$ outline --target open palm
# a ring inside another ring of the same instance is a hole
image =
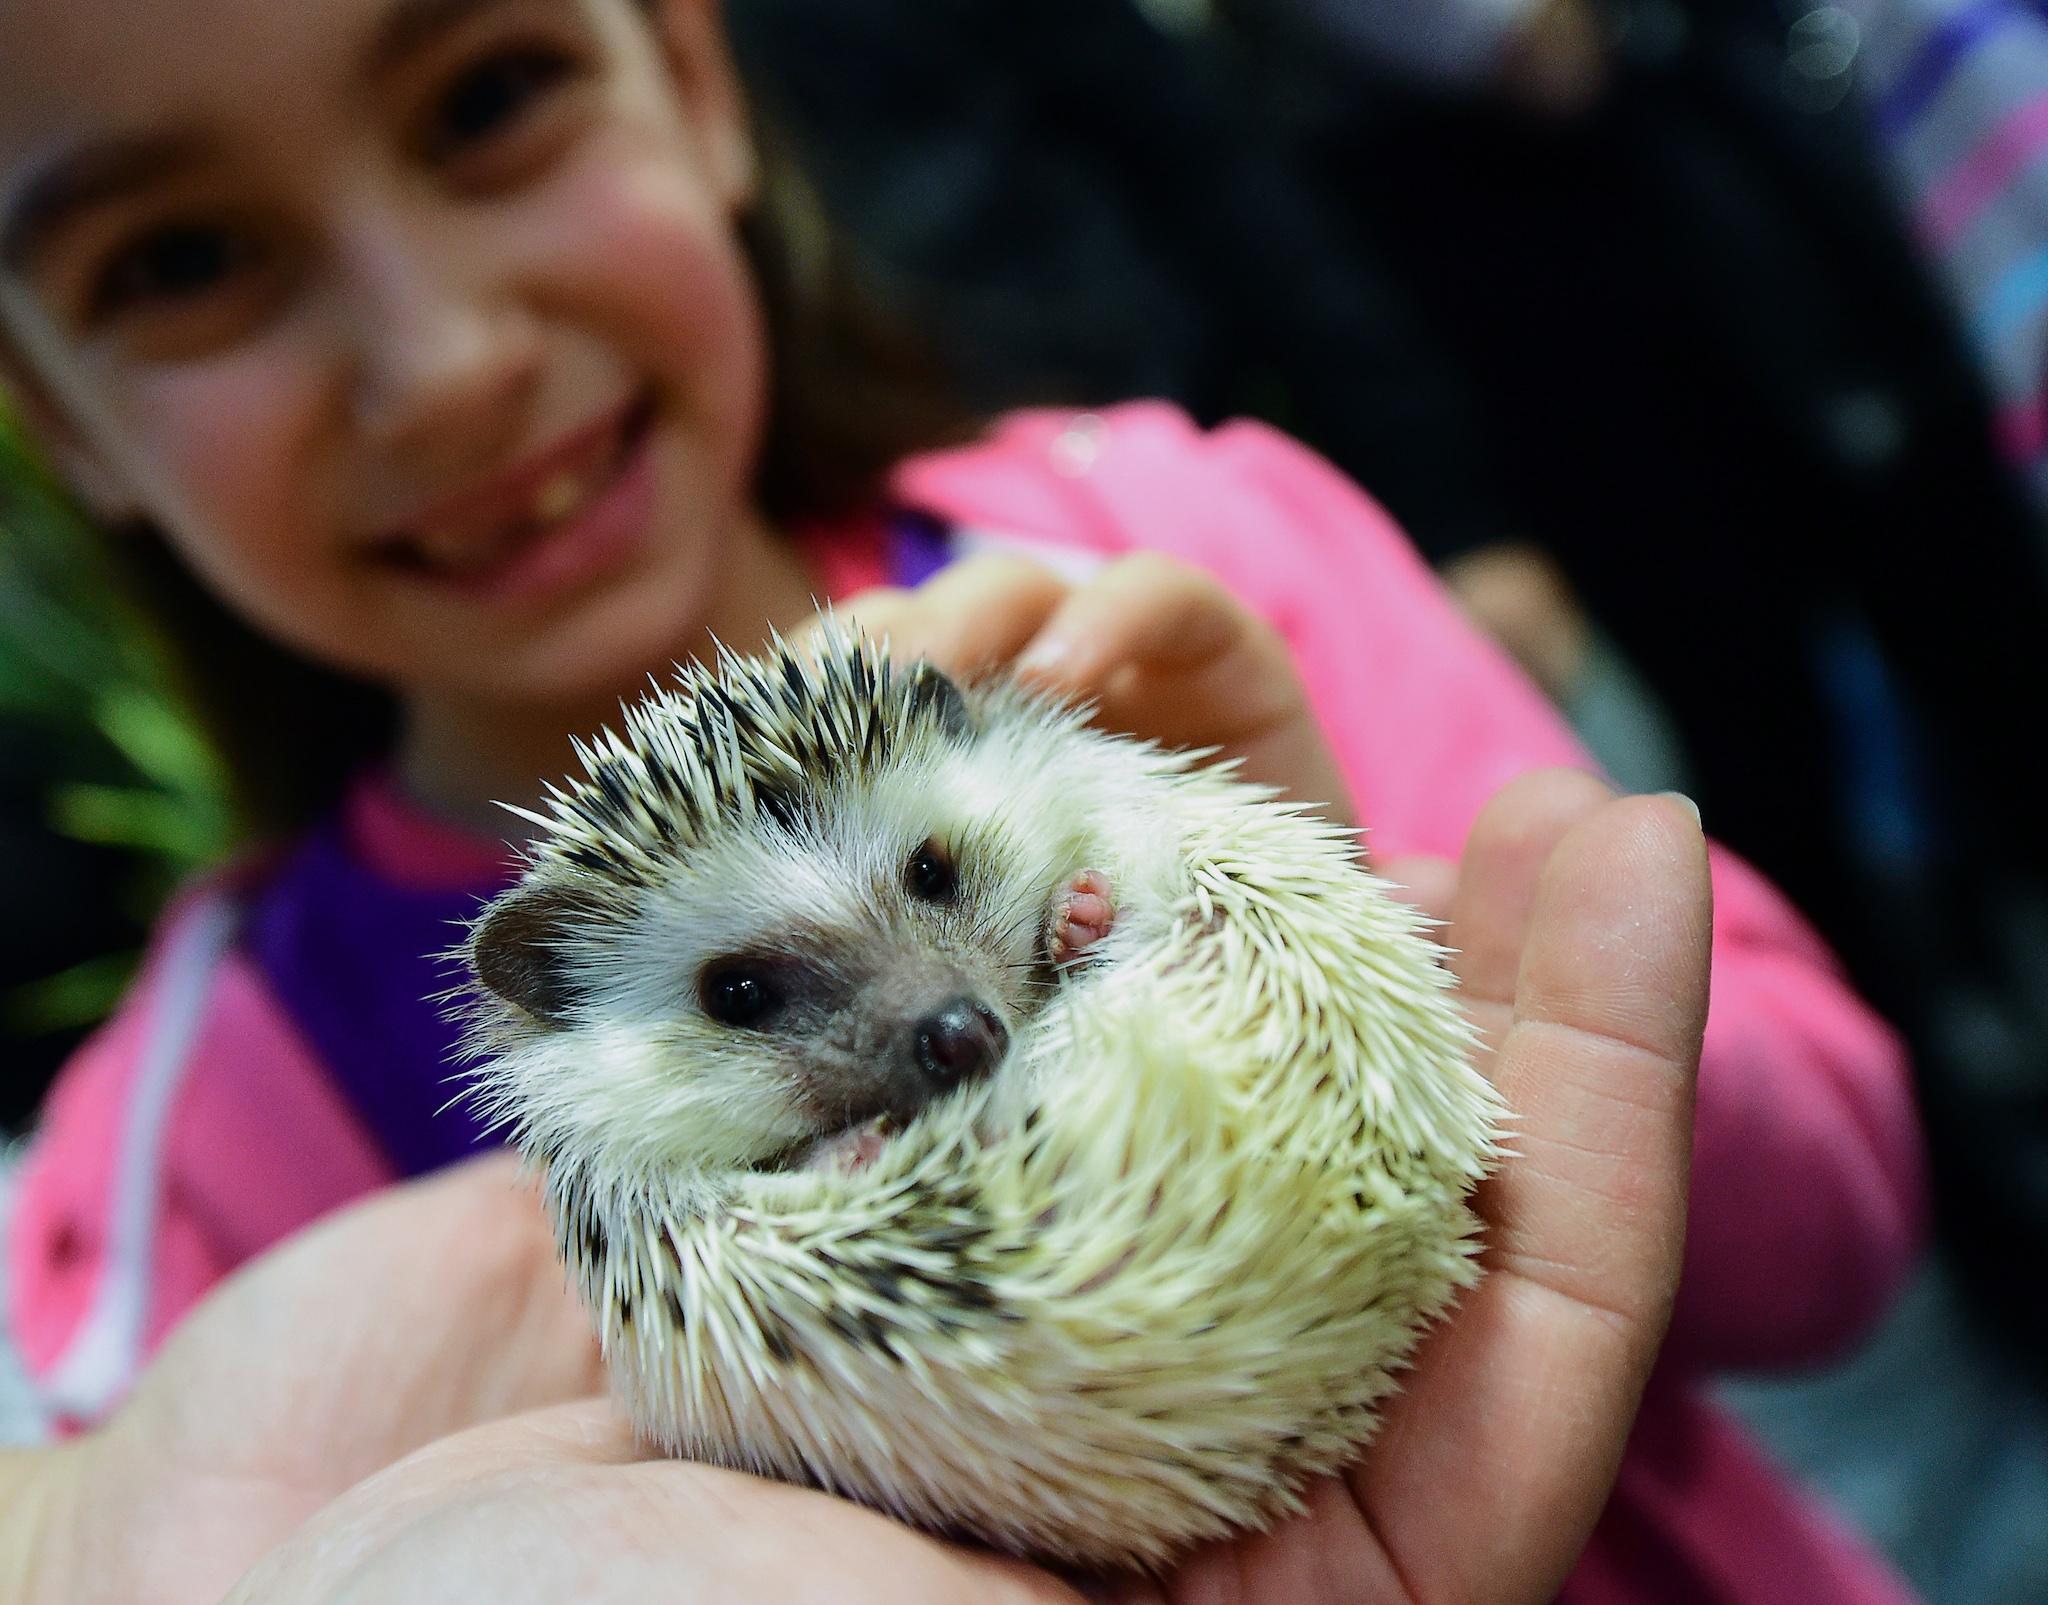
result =
[[[322,1601],[607,1600],[1074,1601],[1082,1597],[1051,1575],[924,1537],[842,1501],[710,1468],[650,1458],[601,1398],[587,1323],[569,1299],[541,1218],[506,1161],[488,1161],[361,1205],[247,1269],[196,1312],[115,1424],[66,1456],[37,1598],[188,1604],[222,1597],[284,1605]],[[1373,1450],[1356,1470],[1312,1489],[1309,1512],[1268,1534],[1202,1550],[1165,1582],[1121,1584],[1114,1598],[1187,1604],[1549,1599],[1601,1509],[1672,1302],[1682,1243],[1693,1077],[1705,1007],[1708,898],[1704,845],[1680,804],[1612,798],[1590,778],[1553,772],[1517,782],[1487,809],[1460,865],[1389,865],[1424,905],[1447,913],[1466,991],[1516,1119],[1515,1156],[1483,1193],[1489,1274],[1426,1345]]]

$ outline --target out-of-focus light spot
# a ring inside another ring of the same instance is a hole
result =
[[[1863,472],[1880,469],[1895,461],[1905,446],[1908,426],[1904,408],[1896,396],[1879,388],[1862,388],[1840,392],[1827,404],[1824,425],[1838,460]]]
[[[1799,110],[1817,114],[1832,110],[1847,96],[1852,82],[1852,69],[1861,45],[1861,30],[1854,17],[1837,5],[1816,7],[1797,18],[1788,29],[1781,85],[1787,100]]]
[[[1072,418],[1065,429],[1054,440],[1050,448],[1054,471],[1066,477],[1080,477],[1092,471],[1106,443],[1108,430],[1105,421],[1096,414],[1079,414]]]

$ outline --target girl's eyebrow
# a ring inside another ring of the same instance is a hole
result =
[[[46,248],[52,238],[81,214],[198,167],[207,154],[203,141],[195,134],[175,133],[120,135],[65,151],[34,168],[0,200],[0,266],[18,273]],[[512,0],[396,0],[377,25],[363,59],[364,75],[374,77],[477,14],[507,4]]]
[[[364,77],[375,78],[439,36],[464,23],[476,14],[506,4],[509,0],[396,0],[377,26],[363,60]]]
[[[208,157],[206,143],[194,134],[175,133],[122,135],[65,150],[29,171],[0,205],[0,264],[17,273],[32,263],[55,235],[84,213],[163,182],[197,167]]]

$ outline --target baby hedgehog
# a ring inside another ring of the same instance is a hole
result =
[[[925,662],[896,669],[878,645],[828,627],[819,646],[687,671],[580,754],[588,775],[549,795],[522,883],[483,912],[467,944],[480,994],[471,1031],[483,1102],[542,1166],[557,1234],[637,1428],[664,1451],[827,1488],[924,1526],[1039,1558],[1095,1566],[1161,1566],[1198,1539],[1261,1526],[1296,1508],[1303,1481],[1355,1456],[1423,1327],[1476,1276],[1470,1191],[1496,1157],[1497,1096],[1469,1063],[1470,1037],[1423,925],[1358,864],[1353,836],[1185,754],[1090,729],[1081,714],[1004,681],[962,687]]]

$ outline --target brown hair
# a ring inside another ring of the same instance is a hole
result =
[[[907,454],[972,437],[980,422],[952,400],[934,365],[883,315],[808,186],[770,130],[758,129],[761,190],[739,231],[764,307],[769,349],[769,407],[756,474],[756,500],[770,520],[784,524],[845,512],[876,496],[885,473]],[[241,838],[262,841],[296,829],[333,804],[354,772],[387,750],[396,735],[397,703],[389,692],[301,657],[252,629],[199,582],[160,533],[144,524],[105,532],[117,585],[157,645],[171,683],[223,760]]]

